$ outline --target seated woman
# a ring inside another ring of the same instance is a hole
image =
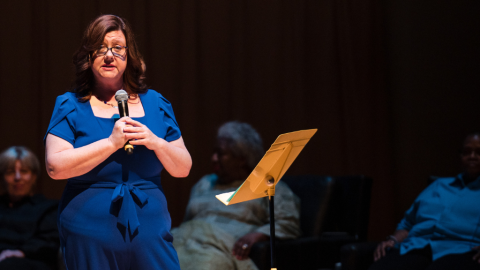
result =
[[[177,251],[182,270],[197,269],[258,269],[248,257],[252,244],[269,239],[269,218],[268,197],[226,206],[214,196],[218,194],[236,190],[244,181],[262,157],[264,153],[260,136],[251,126],[245,123],[233,122],[228,122],[218,129],[217,144],[212,159],[215,173],[204,176],[192,189],[184,221],[179,228],[172,230],[174,238],[174,246]],[[280,181],[276,186],[275,215],[275,236],[282,239],[294,238],[300,236],[299,221],[299,200],[287,186]]]
[[[464,172],[453,178],[441,178],[436,180],[419,195],[398,226],[396,231],[385,241],[379,244],[374,254],[375,263],[371,266],[369,270],[382,270],[409,269],[413,270],[470,269],[480,269],[480,254],[479,250],[480,240],[480,134],[471,134],[465,140],[461,156],[461,160],[464,167]]]
[[[40,170],[39,162],[36,156],[26,148],[21,146],[13,146],[0,154],[0,172],[3,178],[2,185],[6,193],[0,196],[0,269],[4,270],[17,269],[37,269],[42,270],[55,269],[59,247],[59,238],[56,224],[57,202],[50,200],[39,194],[34,195],[34,189]]]

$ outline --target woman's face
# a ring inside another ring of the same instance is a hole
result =
[[[245,160],[242,158],[235,157],[231,152],[226,146],[225,142],[218,142],[216,148],[212,157],[213,168],[214,172],[219,176],[219,180],[224,183],[231,182],[237,180],[241,180],[245,175]]]
[[[110,49],[104,56],[99,56],[95,58],[92,67],[92,71],[94,75],[96,81],[106,84],[111,84],[117,83],[122,80],[124,71],[125,71],[127,63],[127,53],[122,57],[114,56]],[[126,38],[121,30],[115,30],[107,33],[104,38],[103,45],[105,47],[111,48],[117,46],[126,46]]]
[[[4,174],[4,178],[7,192],[12,199],[17,200],[27,196],[32,195],[33,191],[33,187],[36,181],[36,177],[28,167],[22,166],[21,161],[17,160],[14,165],[14,167],[9,168]]]

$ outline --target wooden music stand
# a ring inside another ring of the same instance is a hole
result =
[[[268,196],[269,200],[270,224],[271,269],[276,270],[275,263],[274,240],[275,236],[274,221],[274,204],[275,186],[308,142],[312,136],[316,133],[317,129],[310,129],[281,134],[271,146],[264,156],[241,186],[235,191],[216,195],[216,198],[226,205],[230,205]]]

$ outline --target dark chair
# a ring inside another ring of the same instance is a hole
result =
[[[373,262],[373,254],[376,248],[379,243],[377,242],[365,242],[361,243],[350,243],[342,246],[341,251],[341,260],[342,270],[367,270]]]
[[[300,217],[300,223],[303,235],[299,238],[294,240],[276,241],[276,257],[277,267],[284,270],[293,269],[307,269],[334,268],[335,263],[340,262],[340,248],[346,243],[362,241],[366,241],[367,235],[372,179],[362,176],[347,176],[337,177],[313,176],[284,176],[282,179],[301,200]],[[252,246],[250,257],[261,270],[270,269],[270,247],[269,242],[260,242]]]
[[[379,242],[365,242],[361,243],[351,243],[344,245],[341,249],[341,260],[342,270],[367,270],[373,262],[373,254]],[[436,176],[429,176],[427,180],[427,184],[429,185],[440,177]]]

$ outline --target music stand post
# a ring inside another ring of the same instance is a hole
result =
[[[304,130],[282,134],[278,137],[264,156],[241,186],[235,191],[216,195],[216,198],[227,206],[233,204],[269,196],[270,230],[271,269],[276,270],[275,253],[275,246],[274,242],[275,238],[274,207],[275,186],[308,142],[312,136],[316,133],[317,129]]]
[[[272,185],[267,191],[269,198],[269,205],[270,225],[270,240],[271,260],[271,269],[276,269],[275,247],[274,241],[275,237],[275,233],[274,214],[274,200],[275,190],[274,179],[272,178],[268,180],[268,183],[272,183]]]

